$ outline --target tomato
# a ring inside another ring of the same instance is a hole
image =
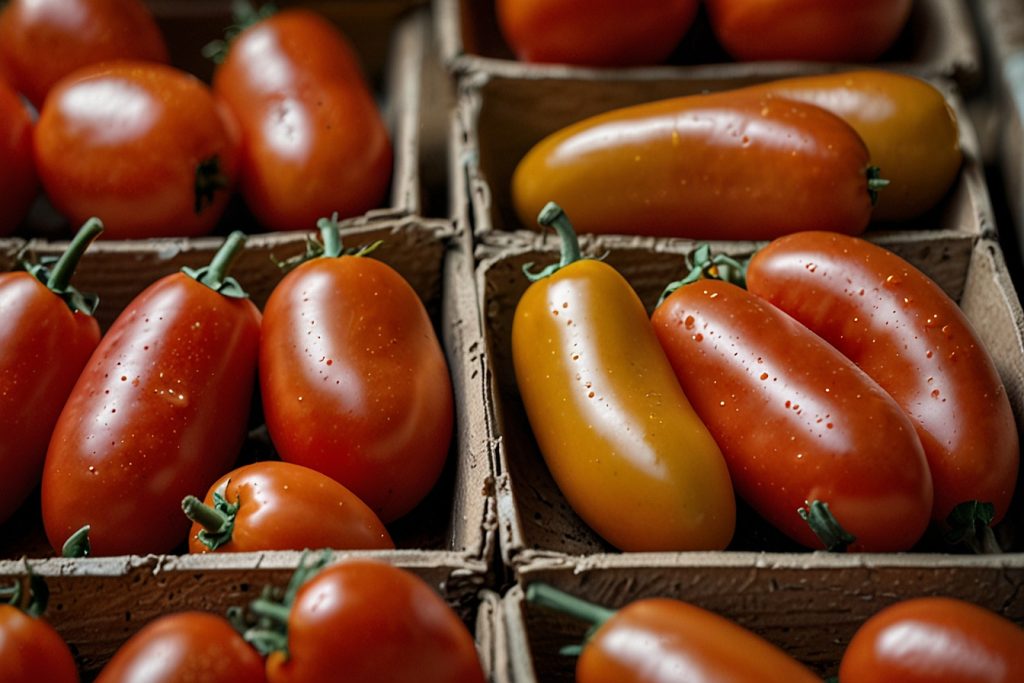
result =
[[[274,289],[265,305],[259,359],[261,393],[268,432],[281,458],[322,472],[349,488],[386,523],[405,515],[426,496],[440,476],[450,445],[454,421],[454,397],[447,362],[430,319],[416,291],[395,269],[373,258],[342,254],[336,218],[320,222],[326,248],[323,256],[305,262],[286,275]]]
[[[735,523],[735,500],[722,453],[680,389],[638,296],[617,270],[599,260],[581,259],[576,239],[564,213],[555,205],[547,206],[539,219],[542,224],[554,226],[563,240],[560,265],[548,268],[523,294],[514,313],[511,342],[515,377],[532,431],[553,478],[571,506],[592,529],[615,547],[629,551],[723,549],[731,540]]]
[[[731,283],[714,280],[702,280],[679,287],[656,308],[651,321],[683,389],[722,450],[737,493],[761,515],[788,536],[809,547],[831,546],[834,540],[821,540],[797,512],[814,501],[825,503],[842,528],[854,537],[849,549],[861,551],[895,551],[909,549],[922,536],[930,521],[932,491],[928,466],[919,440],[908,417],[888,394],[844,356],[783,312]]]
[[[42,106],[46,95],[58,80],[80,67],[117,59],[150,61],[164,63],[168,62],[168,53],[163,36],[144,2],[137,0],[9,0],[0,15],[0,70],[6,73],[12,85],[23,94],[38,108]]]
[[[1024,630],[1012,621],[986,609],[960,599],[945,597],[925,597],[905,600],[886,607],[867,620],[856,632],[843,655],[839,671],[840,681],[856,683],[888,683],[895,680],[904,683],[1012,683],[1024,679]]]
[[[233,232],[207,268],[171,274],[150,285],[129,303],[105,334],[74,387],[54,429],[45,460],[42,483],[42,513],[47,536],[54,548],[59,550],[72,533],[88,524],[92,555],[165,553],[185,540],[190,526],[180,510],[181,499],[191,491],[204,490],[234,463],[245,437],[255,381],[260,312],[226,273],[232,258],[238,254],[245,237]]]
[[[911,418],[923,445],[934,484],[934,519],[943,523],[957,505],[970,501],[994,504],[996,523],[1004,516],[1013,494],[1019,466],[1019,443],[1014,417],[1007,394],[991,358],[959,307],[928,277],[896,255],[866,241],[850,237],[815,232],[778,239],[754,255],[747,269],[748,289],[786,311],[857,364],[886,390]]]
[[[223,476],[212,485],[203,503],[190,495],[182,503],[187,516],[194,521],[189,537],[189,548],[191,553],[273,550],[301,550],[310,548],[359,549],[393,549],[394,545],[386,529],[374,513],[344,486],[312,469],[280,461],[264,461],[243,466]]]
[[[880,192],[872,214],[872,220],[897,221],[917,217],[936,206],[945,195],[957,177],[962,161],[957,118],[944,95],[928,82],[908,75],[873,69],[777,80],[753,87],[750,90],[802,101],[822,107],[841,117],[854,128],[867,145],[871,162],[890,183]]]
[[[0,200],[0,237],[10,235],[25,217],[38,191],[38,180],[33,159],[32,144],[33,123],[28,110],[14,91],[0,79],[0,157],[5,161],[0,167],[0,187],[5,188]]]
[[[825,229],[848,233],[861,233],[869,223],[872,208],[867,149],[855,131],[840,118],[818,107],[761,95],[730,91],[657,101],[610,111],[584,120],[557,131],[534,146],[516,167],[511,184],[514,207],[523,225],[528,226],[548,199],[562,205],[583,233],[621,233],[713,239],[764,239],[804,229]]]
[[[0,597],[9,599],[0,606],[0,670],[4,683],[78,683],[79,677],[73,655],[61,635],[48,623],[39,616],[45,611],[46,597],[34,589],[26,595],[20,583],[12,587],[0,591]]]
[[[125,642],[116,652],[97,677],[96,683],[217,683],[228,680],[238,683],[262,683],[266,681],[263,659],[223,617],[199,611],[190,611],[164,615],[150,622]]]
[[[6,435],[0,441],[0,523],[5,522],[39,484],[45,456],[51,433],[67,398],[100,338],[100,326],[91,314],[96,303],[69,286],[73,271],[84,250],[102,229],[101,222],[94,220],[85,224],[52,271],[37,265],[27,271],[0,274],[0,395],[0,433]]]
[[[706,7],[713,32],[724,49],[735,59],[741,61],[768,60],[792,60],[850,62],[867,62],[877,59],[894,44],[907,22],[913,4],[912,0],[784,0],[706,0]]]
[[[345,36],[328,21],[310,10],[285,9],[246,28],[234,39],[225,59],[214,72],[213,87],[238,117],[244,147],[240,181],[246,203],[263,226],[273,230],[311,230],[319,217],[337,212],[343,217],[355,216],[380,205],[388,188],[392,169],[392,151],[389,134],[359,67],[358,59]]]
[[[238,151],[232,121],[206,85],[189,74],[157,63],[119,62],[84,67],[58,82],[47,99],[34,132],[35,161],[43,186],[55,207],[74,222],[95,214],[105,222],[107,237],[120,239],[165,236],[197,236],[211,231],[227,204],[236,172]]]
[[[471,633],[451,608],[425,581],[408,571],[379,562],[363,560],[350,560],[325,568],[300,586],[289,606],[258,600],[251,607],[253,612],[277,622],[287,632],[267,656],[266,667],[268,683],[301,683],[344,679],[348,683],[387,681],[391,683],[483,683],[484,677]]]
[[[615,0],[496,0],[495,7],[497,21],[506,41],[520,60],[530,62],[543,62],[606,67],[644,66],[665,61],[689,30],[696,16],[698,5],[697,0],[648,0],[627,3]]]
[[[592,623],[593,629],[580,653],[576,668],[576,683],[676,683],[703,681],[778,683],[820,683],[820,678],[775,645],[724,617],[694,605],[667,598],[647,598],[636,600],[615,611],[585,601],[536,581],[527,587],[527,600]]]

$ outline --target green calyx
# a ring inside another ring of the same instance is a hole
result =
[[[585,636],[583,644],[576,644],[562,647],[559,651],[562,655],[573,656],[579,656],[586,643],[599,628],[615,614],[614,610],[586,601],[541,582],[533,582],[526,587],[526,600],[531,603],[539,605],[554,610],[590,624]]]
[[[209,550],[214,551],[231,541],[236,517],[239,509],[239,504],[237,500],[233,503],[227,500],[226,489],[229,482],[226,482],[213,493],[213,507],[209,506],[194,496],[186,496],[182,502],[182,509],[185,515],[192,521],[199,524],[203,527],[196,536]]]
[[[544,227],[553,227],[560,238],[561,244],[561,252],[560,261],[556,264],[551,264],[535,274],[531,272],[533,266],[532,262],[524,264],[522,268],[524,274],[531,283],[549,276],[568,265],[582,259],[577,236],[568,217],[560,206],[553,202],[548,202],[540,212],[537,220],[538,224]]]
[[[78,231],[63,254],[58,259],[48,258],[40,259],[39,263],[33,264],[22,262],[22,267],[59,297],[64,300],[72,311],[92,315],[98,305],[99,300],[96,294],[81,292],[70,285],[70,281],[79,262],[88,247],[105,228],[100,219],[93,217],[86,221]]]
[[[218,155],[214,155],[198,163],[196,168],[194,184],[194,213],[199,216],[206,207],[212,206],[216,192],[226,190],[229,186],[229,179],[223,173],[220,166],[220,160]]]
[[[27,560],[24,560],[25,568],[25,576],[16,580],[11,586],[0,587],[0,603],[15,607],[31,617],[39,617],[45,612],[49,598],[49,589],[44,579],[33,572]]]
[[[674,292],[682,286],[704,279],[714,279],[727,281],[745,288],[746,264],[724,254],[712,254],[710,245],[705,243],[699,245],[685,257],[686,265],[688,272],[683,278],[667,285],[657,301],[658,306]]]
[[[845,552],[849,545],[856,541],[856,537],[844,530],[830,510],[827,502],[816,500],[808,501],[806,507],[798,508],[797,513],[810,527],[815,534],[822,542],[826,550],[832,552]]]
[[[90,525],[86,524],[68,537],[62,547],[61,556],[67,558],[83,558],[89,556],[91,552],[91,548],[89,540]]]
[[[325,217],[321,218],[316,222],[320,237],[319,241],[314,235],[307,235],[305,253],[283,260],[278,260],[271,257],[277,267],[283,271],[287,272],[308,261],[320,258],[338,258],[342,256],[362,257],[371,254],[382,244],[384,240],[377,240],[369,244],[349,249],[343,247],[340,232],[341,228],[338,213],[334,212],[329,218]]]
[[[879,167],[871,166],[866,170],[868,191],[870,199],[871,205],[876,206],[878,199],[878,191],[883,188],[887,187],[890,183],[890,181],[881,177]]]
[[[944,534],[944,540],[951,545],[965,544],[974,552],[978,554],[998,554],[1003,552],[996,538],[991,526],[995,516],[995,509],[992,503],[971,500],[961,503],[953,508],[946,520],[947,530]]]
[[[227,275],[233,262],[241,253],[247,238],[245,234],[239,231],[233,231],[215,255],[209,265],[197,269],[183,267],[182,272],[204,285],[225,296],[232,298],[248,298],[248,294],[235,279]]]
[[[232,44],[239,34],[249,27],[269,17],[277,12],[276,5],[269,3],[261,6],[259,10],[255,9],[249,0],[234,0],[231,5],[232,19],[233,23],[226,28],[223,39],[214,40],[206,44],[201,51],[202,55],[216,64],[221,64],[226,58]]]

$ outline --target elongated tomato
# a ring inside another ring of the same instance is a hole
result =
[[[260,319],[259,311],[225,272],[244,242],[242,233],[233,233],[208,268],[171,274],[150,285],[125,308],[105,334],[72,391],[54,429],[45,461],[42,485],[42,516],[50,543],[58,550],[72,534],[88,524],[91,555],[164,553],[185,540],[190,525],[180,510],[181,499],[191,491],[204,490],[233,464],[245,438],[255,376]]]
[[[956,179],[962,163],[958,123],[954,112],[943,94],[928,82],[912,76],[878,69],[864,70],[782,79],[751,87],[750,91],[766,93],[817,105],[841,117],[855,129],[867,145],[871,164],[879,169],[889,183],[879,195],[872,214],[874,220],[897,221],[917,217],[937,205]]]
[[[934,483],[934,519],[943,523],[957,504],[973,501],[995,505],[995,523],[1004,516],[1014,491],[1019,464],[1018,434],[1007,394],[991,358],[961,310],[931,279],[890,251],[856,238],[812,232],[779,239],[755,254],[748,267],[747,284],[750,291],[780,307],[842,352],[889,392],[910,417],[923,444]]]
[[[319,218],[337,211],[344,219],[379,206],[388,188],[392,169],[392,148],[388,132],[361,70],[358,59],[345,36],[325,19],[311,10],[287,9],[254,23],[235,37],[225,60],[215,69],[213,89],[229,105],[241,125],[243,150],[241,189],[247,204],[264,227],[275,230],[309,230]]]
[[[960,599],[945,597],[925,597],[905,600],[886,607],[870,618],[858,629],[843,655],[839,671],[840,680],[856,683],[890,683],[897,680],[906,683],[1013,683],[1024,679],[1024,629],[1008,619],[986,609]]]
[[[28,110],[17,95],[2,79],[0,73],[0,158],[5,160],[0,166],[0,187],[4,188],[0,203],[0,236],[10,235],[25,217],[38,191],[38,181],[33,157],[32,138],[33,123]]]
[[[861,233],[869,223],[872,208],[867,148],[854,130],[840,118],[816,106],[759,95],[730,91],[663,100],[619,109],[586,119],[556,132],[536,144],[519,163],[511,180],[514,207],[523,225],[528,227],[547,200],[556,201],[572,217],[580,233],[622,233],[712,239],[767,239],[799,230],[822,229],[853,234]]]
[[[679,386],[653,332],[642,302],[620,273],[599,260],[581,259],[572,227],[556,205],[544,210],[539,221],[555,226],[562,239],[562,259],[557,270],[548,269],[525,291],[516,308],[512,330],[512,352],[516,379],[529,421],[547,466],[570,505],[595,532],[621,550],[648,551],[723,549],[732,538],[736,516],[732,486],[721,452]]]
[[[312,548],[355,549],[393,549],[394,545],[385,527],[369,507],[346,488],[329,477],[309,468],[281,461],[262,461],[240,467],[224,475],[211,486],[203,502],[189,495],[182,504],[186,515],[194,522],[189,537],[189,548],[191,553],[275,550],[302,550]]]
[[[662,302],[652,316],[655,331],[686,394],[722,449],[738,494],[779,530],[806,546],[819,548],[824,544],[797,512],[813,501],[825,502],[840,526],[855,537],[851,550],[894,551],[909,549],[921,536],[930,522],[932,491],[927,463],[911,421],[887,393],[843,355],[780,310],[740,288],[724,281],[703,280],[682,286]]]
[[[396,270],[375,258],[342,254],[336,219],[320,223],[326,249],[323,256],[305,262],[285,276],[271,294],[266,305],[260,344],[260,378],[263,405],[269,434],[282,459],[318,470],[344,485],[374,510],[385,524],[406,514],[427,495],[439,477],[449,449],[453,429],[454,397],[446,360],[430,318],[416,291]]]

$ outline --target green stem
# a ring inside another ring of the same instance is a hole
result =
[[[875,166],[871,166],[866,170],[868,191],[872,207],[876,205],[878,200],[878,191],[883,188],[887,187],[891,182],[887,179],[880,177],[880,169]]]
[[[196,167],[194,185],[194,213],[199,216],[205,208],[212,205],[216,192],[226,190],[230,184],[229,178],[221,172],[219,156],[215,155],[200,162]]]
[[[82,527],[72,534],[65,542],[62,547],[62,557],[69,558],[80,558],[87,557],[91,551],[88,535],[91,527],[87,524]]]
[[[231,521],[231,517],[215,508],[204,503],[195,496],[189,495],[182,500],[182,508],[185,515],[192,521],[199,524],[207,531],[214,533],[222,531]]]
[[[995,515],[994,504],[972,500],[961,503],[954,507],[946,520],[946,525],[949,529],[944,536],[946,542],[955,545],[963,543],[969,547],[977,554],[999,554],[1004,551],[1000,546],[991,527]]]
[[[614,610],[586,601],[541,582],[533,582],[526,588],[526,598],[529,602],[558,611],[595,626],[600,626],[615,614]]]
[[[826,550],[833,552],[844,552],[857,538],[845,531],[831,512],[827,503],[823,501],[814,500],[807,503],[807,507],[798,509],[799,516],[805,520],[816,535],[822,542]]]
[[[100,218],[92,217],[83,224],[50,272],[46,284],[49,289],[60,295],[64,295],[68,290],[72,276],[81,258],[92,241],[105,229]]]
[[[249,608],[251,612],[257,616],[269,619],[273,622],[280,624],[287,624],[290,613],[290,607],[274,601],[263,598],[258,598],[250,603]]]
[[[706,244],[700,244],[686,256],[686,265],[689,271],[682,279],[668,284],[663,291],[657,303],[659,305],[680,287],[704,279],[717,279],[733,283],[740,287],[746,288],[746,268],[745,264],[724,254],[716,254],[712,255],[710,245]]]
[[[227,276],[232,264],[241,253],[247,239],[245,234],[237,230],[230,233],[225,242],[216,253],[208,266],[196,269],[186,267],[182,268],[182,272],[204,285],[225,296],[236,298],[245,298],[249,296],[235,279]]]
[[[532,282],[542,279],[575,262],[582,258],[577,236],[568,217],[560,206],[553,202],[548,202],[540,212],[537,220],[540,225],[546,227],[553,227],[560,238],[561,248],[560,260],[558,264],[552,264],[537,273],[531,273],[532,263],[524,264],[523,271],[526,277]]]
[[[342,243],[340,235],[340,225],[338,219],[338,214],[334,213],[330,218],[322,218],[318,220],[317,226],[320,231],[323,247],[322,256],[330,258],[342,256],[343,252]]]

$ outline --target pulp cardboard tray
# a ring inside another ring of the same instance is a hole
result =
[[[501,600],[501,636],[507,656],[494,662],[494,683],[572,683],[576,658],[558,653],[561,647],[583,643],[587,624],[526,601],[523,593],[529,584],[540,581],[592,602],[615,609],[640,598],[667,597],[689,602],[726,618],[770,641],[823,677],[836,675],[842,654],[856,630],[869,616],[898,601],[925,596],[952,596],[972,602],[1017,623],[1024,624],[1024,600],[1019,589],[1024,582],[1024,558],[1019,553],[1002,557],[839,555],[816,553],[802,556],[742,553],[726,556],[698,553],[685,557],[540,558],[519,570],[519,581]]]
[[[502,37],[495,14],[493,1],[463,0],[434,0],[435,19],[444,60],[450,70],[458,74],[478,72],[517,76],[530,72],[552,77],[632,77],[654,71],[662,78],[721,78],[778,77],[813,72],[824,72],[864,65],[786,61],[735,62],[726,54],[714,38],[703,7],[699,11],[694,24],[666,64],[640,68],[600,69],[562,65],[528,64],[516,61],[512,50]],[[873,64],[881,67],[905,69],[926,76],[953,79],[965,90],[978,86],[982,73],[980,49],[968,3],[964,0],[916,0],[906,27],[891,49]]]
[[[353,43],[390,134],[394,157],[392,176],[388,193],[382,205],[347,221],[357,222],[372,218],[423,214],[423,199],[419,179],[420,156],[421,75],[424,58],[430,48],[431,23],[423,2],[412,0],[323,0],[317,1],[276,3],[279,7],[302,6],[315,10],[334,22]],[[203,46],[213,40],[223,38],[225,29],[233,23],[230,0],[147,0],[168,45],[172,64],[209,82],[212,76],[214,63],[200,54]],[[17,233],[23,237],[63,238],[79,226],[72,226],[49,204],[41,190],[39,199]],[[227,209],[211,234],[225,234],[234,228],[248,232],[265,232],[248,210],[236,188]]]
[[[586,556],[597,562],[623,555],[597,536],[571,509],[551,476],[537,447],[516,385],[511,355],[511,326],[516,305],[529,284],[521,269],[531,261],[536,269],[558,261],[557,250],[539,243],[484,252],[476,272],[493,397],[494,423],[500,442],[496,466],[500,555],[505,565],[516,572],[537,558]],[[997,243],[985,239],[972,244],[953,238],[920,239],[901,234],[880,236],[872,240],[892,250],[926,273],[958,302],[988,350],[1005,385],[1018,426],[1024,423],[1024,316]],[[584,238],[580,243],[585,255],[603,258],[626,278],[651,312],[665,285],[685,275],[684,257],[694,243],[647,239]],[[786,553],[787,561],[799,562],[812,557],[739,504],[736,535],[726,552],[707,556],[729,564],[736,550]],[[1019,485],[1014,507],[998,530],[1005,549],[1024,550],[1019,524],[1024,522],[1024,488]],[[711,242],[712,250],[742,257],[752,254],[757,243]],[[929,535],[914,549],[919,552],[954,552]],[[687,566],[692,555],[653,554],[657,562]],[[923,554],[919,563],[924,569],[933,561]]]
[[[534,239],[537,225],[523,226],[514,212],[510,189],[512,176],[519,161],[539,140],[571,123],[602,112],[639,103],[709,91],[719,91],[766,80],[762,74],[741,82],[717,77],[676,79],[651,71],[632,78],[550,78],[537,72],[525,71],[517,76],[479,73],[462,80],[452,135],[452,170],[453,216],[457,224],[471,231],[479,241],[498,245]],[[942,200],[932,210],[913,220],[883,223],[876,221],[867,227],[867,233],[906,232],[925,238],[961,238],[968,240],[995,233],[992,209],[980,159],[978,138],[960,98],[949,82],[929,80],[943,95],[957,118],[963,161],[958,177]]]
[[[43,616],[60,634],[70,646],[84,680],[92,680],[117,649],[130,637],[155,618],[171,613],[194,610],[224,615],[230,607],[243,607],[260,596],[265,587],[284,588],[303,557],[297,551],[173,557],[129,557],[74,560],[58,559],[30,562],[31,571],[45,579],[50,592],[48,608]],[[478,597],[483,585],[484,568],[481,562],[453,552],[365,552],[332,553],[330,563],[352,559],[371,559],[409,570],[430,584],[456,611],[474,633],[484,669],[488,672],[494,649],[493,618],[496,613],[494,596]],[[7,586],[27,575],[24,562],[0,562],[0,583]]]

